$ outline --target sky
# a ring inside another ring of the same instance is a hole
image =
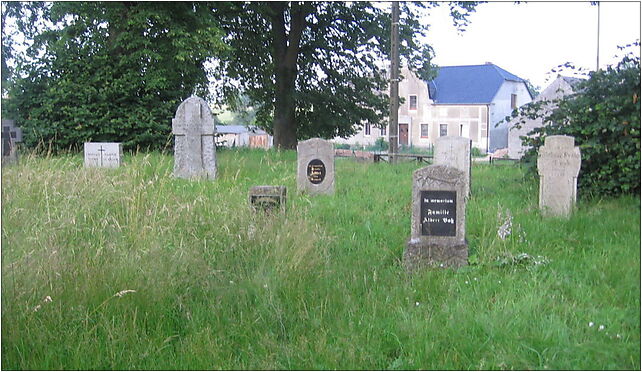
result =
[[[490,62],[544,89],[557,77],[557,73],[550,73],[551,69],[567,62],[589,70],[595,70],[597,61],[598,6],[585,2],[530,2],[516,4],[512,2],[492,2],[478,5],[475,13],[470,16],[466,31],[459,33],[452,24],[447,4],[435,8],[422,20],[431,25],[426,40],[435,50],[435,58],[433,62],[440,66],[484,64]],[[618,50],[616,46],[629,44],[640,39],[640,2],[600,2],[600,41],[599,54],[600,68],[615,64],[620,60],[615,55],[623,56],[623,52]],[[640,49],[635,48],[637,56]]]

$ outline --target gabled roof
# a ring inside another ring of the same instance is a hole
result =
[[[509,72],[491,63],[482,65],[454,66],[446,66],[440,67],[435,79],[427,82],[430,97],[435,103],[442,104],[490,104],[504,81],[524,82],[526,81]]]

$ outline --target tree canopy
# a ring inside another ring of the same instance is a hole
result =
[[[16,18],[20,31],[34,42],[25,56],[18,58],[3,107],[3,113],[17,119],[25,134],[25,145],[32,146],[41,141],[51,142],[55,149],[77,147],[87,140],[123,142],[125,147],[162,148],[169,140],[171,118],[179,102],[195,92],[207,98],[212,77],[219,83],[218,100],[234,111],[244,104],[240,97],[245,96],[256,110],[256,123],[275,136],[275,146],[294,149],[298,140],[316,136],[328,138],[350,135],[364,123],[380,124],[388,112],[387,79],[391,24],[387,3],[359,2],[30,2],[25,3],[3,3],[3,25],[6,15]],[[419,41],[429,27],[422,19],[423,10],[442,3],[402,3],[400,26],[400,53],[411,68],[426,80],[435,71],[432,64],[433,50]],[[462,28],[477,4],[473,2],[448,2],[455,27]],[[11,73],[6,61],[12,57],[10,46],[3,49],[3,88],[5,73]],[[211,60],[213,74],[209,76],[206,62]]]
[[[204,67],[205,61],[222,47],[220,32],[209,8],[197,2],[55,2],[51,3],[7,3],[9,14],[27,11],[28,16],[41,21],[45,26],[35,28],[23,18],[18,25],[25,35],[34,41],[26,55],[18,60],[15,77],[3,106],[4,114],[17,119],[25,135],[25,145],[32,146],[41,141],[50,143],[55,150],[76,147],[89,140],[122,142],[126,148],[160,148],[168,141],[173,113],[180,102],[195,92],[206,92],[208,80]]]
[[[295,148],[297,140],[316,136],[328,138],[351,135],[365,122],[379,124],[387,114],[388,105],[386,65],[381,63],[388,60],[390,51],[390,17],[387,9],[382,8],[380,4],[368,2],[237,2],[216,4],[215,13],[226,36],[224,40],[229,47],[219,61],[218,70],[224,81],[222,95],[231,108],[238,104],[236,97],[241,93],[245,93],[257,109],[257,123],[274,135],[276,147]],[[434,70],[431,61],[434,54],[431,47],[418,42],[420,36],[425,36],[428,25],[420,20],[421,9],[437,5],[435,3],[402,4],[402,15],[400,25],[400,53],[409,65],[423,77],[428,78]],[[466,23],[467,17],[474,9],[475,3],[450,3],[454,23],[460,26]]]

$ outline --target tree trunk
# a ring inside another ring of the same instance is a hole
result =
[[[286,30],[285,17],[288,6],[288,2],[270,2],[270,7],[272,11],[271,17],[272,21],[272,50],[274,65],[275,89],[274,117],[273,122],[274,144],[278,149],[295,149],[297,144],[296,100],[295,99],[297,70],[297,62],[302,31],[305,26],[305,18],[307,14],[303,4],[295,2],[291,4],[289,35]]]

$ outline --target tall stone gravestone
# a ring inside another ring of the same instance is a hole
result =
[[[2,140],[1,145],[2,157],[1,161],[2,165],[7,165],[17,163],[18,159],[17,147],[17,143],[22,141],[22,132],[21,128],[15,126],[15,120],[1,120],[2,128]]]
[[[468,254],[468,246],[465,238],[466,202],[465,192],[466,180],[465,172],[452,167],[440,165],[432,165],[427,167],[416,170],[413,175],[411,230],[411,236],[404,253],[403,263],[409,271],[421,266],[438,267],[458,267],[467,264]]]
[[[215,179],[217,170],[216,159],[215,135],[216,131],[213,117],[208,105],[203,99],[196,96],[192,96],[181,103],[176,112],[176,116],[172,121],[172,132],[175,136],[174,159],[174,176],[180,178],[200,178]]]
[[[557,136],[546,136],[544,146],[540,147],[538,157],[537,166],[540,179],[539,198],[539,206],[543,214],[547,216],[552,216],[569,217],[576,201],[577,189],[577,178],[581,164],[581,156],[579,147],[574,147],[574,137],[570,136],[556,135]]]
[[[334,149],[333,144],[329,141],[318,138],[314,138],[297,143],[297,149],[298,168],[297,171],[297,181],[298,189],[313,194],[334,194],[334,181],[335,177],[334,170]]]
[[[84,144],[84,166],[87,167],[112,168],[116,168],[121,165],[122,157],[122,143],[104,142],[88,142]]]
[[[434,149],[433,164],[451,166],[464,172],[465,176],[465,188],[466,196],[470,196],[471,168],[471,139],[458,136],[446,136],[442,137],[439,137],[436,141]]]

